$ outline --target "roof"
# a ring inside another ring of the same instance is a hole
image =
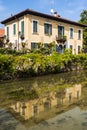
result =
[[[1,28],[0,29],[0,37],[4,37],[5,33],[5,30]]]
[[[46,14],[32,10],[28,9],[27,9],[23,11],[18,13],[19,14],[16,14],[0,22],[3,24],[5,24],[11,21],[19,18],[27,14],[33,15],[45,18],[57,21],[66,23],[78,26],[83,27],[87,27],[87,25],[86,25],[73,21],[60,17]]]

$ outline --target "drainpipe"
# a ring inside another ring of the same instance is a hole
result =
[[[18,25],[18,51],[19,49],[19,34],[20,36],[19,27],[19,19],[17,19]]]

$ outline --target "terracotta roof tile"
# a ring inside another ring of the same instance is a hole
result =
[[[50,15],[39,12],[33,10],[27,9],[23,11],[18,13],[19,14],[16,14],[0,22],[3,24],[5,24],[11,21],[19,18],[27,14],[38,16],[49,19],[58,21],[63,22],[70,24],[79,26],[83,27],[87,27],[87,25],[81,24],[77,22],[66,19],[61,17],[57,17]]]
[[[0,29],[0,37],[4,37],[5,33],[5,30],[1,28]]]

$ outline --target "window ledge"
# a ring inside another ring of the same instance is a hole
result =
[[[69,37],[71,38],[69,39],[75,39],[73,38]]]
[[[39,35],[39,33],[38,32],[34,32],[31,34],[35,35]]]
[[[13,34],[14,37],[18,36],[15,34],[16,35]]]
[[[52,36],[52,34],[45,34],[45,36]]]

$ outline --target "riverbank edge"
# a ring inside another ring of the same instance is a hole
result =
[[[87,54],[84,54],[74,55],[68,52],[69,53],[61,54],[54,53],[48,56],[45,56],[41,54],[34,54],[34,53],[26,55],[16,56],[10,55],[0,54],[0,82],[9,80],[13,80],[25,78],[36,77],[45,75],[54,74],[63,73],[71,71],[80,71],[85,69],[86,71],[87,67]]]

